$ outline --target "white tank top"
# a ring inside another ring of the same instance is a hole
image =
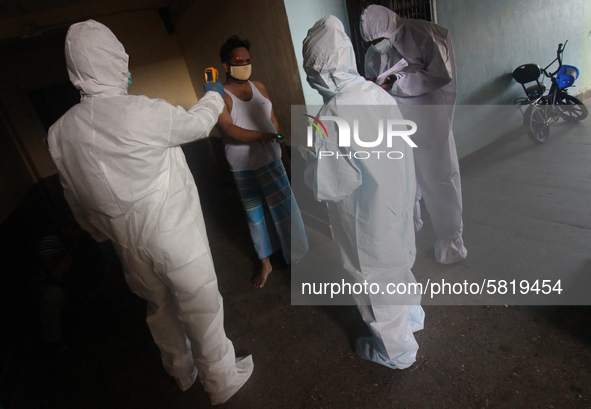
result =
[[[271,101],[264,97],[252,82],[248,81],[252,91],[252,98],[248,101],[242,101],[230,92],[226,90],[225,91],[232,99],[233,103],[231,114],[233,124],[245,129],[263,132],[275,133],[278,131],[270,120],[272,109],[272,105]],[[277,159],[281,158],[281,150],[278,143],[273,142],[264,147],[258,142],[240,142],[228,137],[223,136],[226,156],[232,171],[254,170],[269,164]]]

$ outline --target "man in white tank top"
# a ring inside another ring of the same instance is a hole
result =
[[[249,81],[251,74],[251,67],[248,41],[232,36],[222,47],[220,55],[227,78],[225,83],[224,110],[218,120],[217,126],[223,135],[226,157],[229,163],[246,211],[250,231],[257,254],[262,263],[262,268],[253,281],[255,287],[262,288],[272,269],[269,256],[280,249],[287,264],[298,261],[309,249],[300,212],[293,197],[285,169],[282,163],[281,157],[289,170],[290,162],[284,145],[277,142],[279,126],[274,114],[269,96],[263,84],[257,81]]]

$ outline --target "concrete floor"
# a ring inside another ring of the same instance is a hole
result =
[[[253,289],[249,280],[258,267],[237,195],[231,188],[203,185],[200,189],[210,242],[226,309],[226,330],[239,355],[249,353],[254,355],[255,371],[250,381],[223,407],[238,408],[591,408],[591,308],[584,306],[517,306],[491,305],[457,306],[426,305],[425,330],[416,334],[420,347],[417,363],[405,371],[393,370],[358,358],[351,347],[356,337],[367,332],[354,306],[291,306],[290,270],[275,258],[275,269],[263,290]],[[418,259],[413,270],[418,280],[480,278],[501,269],[521,280],[550,276],[570,280],[573,276],[588,283],[591,272],[591,214],[589,202],[591,195],[591,119],[574,126],[558,124],[545,145],[535,147],[524,134],[510,135],[462,163],[465,239],[470,258],[458,265],[440,266],[432,256],[434,235],[426,215],[424,229],[417,236]],[[7,409],[20,408],[208,408],[210,402],[199,383],[183,394],[162,368],[158,352],[144,321],[144,302],[129,292],[120,274],[115,276],[106,298],[84,312],[72,312],[65,328],[70,349],[60,356],[51,357],[41,354],[34,325],[23,325],[21,342],[12,359],[19,363]],[[336,244],[310,230],[311,241],[328,250]],[[510,304],[501,299],[490,299],[490,303]],[[543,304],[540,298],[524,302]]]

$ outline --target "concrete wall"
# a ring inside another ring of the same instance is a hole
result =
[[[218,69],[223,82],[225,78],[219,55],[220,48],[227,39],[234,34],[251,41],[252,79],[260,81],[266,86],[273,104],[273,109],[279,123],[281,133],[289,137],[291,130],[291,105],[304,103],[297,63],[293,48],[283,0],[260,0],[254,1],[227,0],[219,2],[201,2],[193,1],[175,24],[177,33],[197,96],[203,95],[204,69],[212,66]]]
[[[591,0],[583,0],[582,13],[581,44],[581,66],[580,64],[581,75],[579,79],[579,88],[585,97],[588,98],[591,94]]]
[[[588,51],[590,43],[588,36],[590,21],[588,0],[575,0],[503,0],[489,1],[457,0],[437,0],[438,23],[452,31],[456,60],[459,95],[457,113],[454,128],[459,156],[463,157],[488,144],[519,126],[522,119],[520,112],[511,108],[499,109],[498,105],[512,105],[515,98],[522,96],[522,87],[512,79],[511,73],[517,66],[532,62],[544,67],[554,59],[558,43],[570,40],[564,55],[564,63],[582,68],[582,62],[591,69],[591,62]],[[590,86],[588,68],[578,81],[578,87],[569,90],[573,95]],[[478,105],[478,107],[465,108],[460,105]],[[586,31],[584,41],[581,34]]]
[[[3,42],[0,50],[3,60],[0,70],[0,101],[8,128],[12,133],[12,141],[3,136],[2,144],[13,144],[2,149],[18,154],[11,159],[20,158],[21,166],[0,166],[0,180],[11,180],[13,186],[26,186],[26,189],[13,189],[8,193],[3,185],[2,197],[9,205],[4,205],[0,214],[0,221],[24,196],[32,183],[56,173],[45,143],[46,134],[26,92],[68,81],[63,48],[66,30],[55,30],[30,39],[17,39]],[[173,104],[188,108],[198,102],[176,37],[168,34],[157,12],[153,10],[118,14],[96,19],[109,27],[121,41],[130,57],[130,68],[133,78],[133,84],[129,94],[143,94],[153,98],[162,98]]]
[[[179,105],[187,109],[194,105],[197,100],[176,34],[167,34],[162,20],[156,11],[143,11],[145,12],[127,13],[101,18],[100,22],[108,26],[121,41],[130,57],[129,68],[132,75],[133,84],[129,91],[130,94],[139,95],[145,95],[151,98],[161,98],[174,105]]]
[[[305,99],[307,105],[323,105],[323,100],[316,90],[312,89],[308,84],[306,79],[306,75],[303,69],[302,44],[307,34],[308,30],[320,19],[328,15],[333,15],[337,17],[342,21],[347,33],[349,33],[349,24],[346,6],[346,0],[326,0],[322,1],[312,0],[285,0],[285,6],[289,22],[289,27],[296,56],[303,91]]]

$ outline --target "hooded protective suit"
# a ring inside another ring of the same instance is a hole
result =
[[[316,199],[328,202],[331,220],[345,269],[359,282],[377,283],[383,291],[389,283],[417,283],[411,271],[416,255],[413,222],[413,207],[416,183],[412,148],[400,138],[393,138],[391,150],[404,153],[404,159],[394,160],[384,157],[362,160],[355,157],[360,151],[360,144],[354,143],[349,148],[336,145],[342,137],[341,128],[326,120],[328,139],[316,133],[313,152],[304,148],[300,149],[307,161],[305,183],[312,189]],[[395,102],[384,90],[363,78],[357,73],[353,48],[340,20],[333,16],[328,16],[315,24],[309,31],[303,45],[304,66],[309,84],[323,95],[325,102],[318,115],[321,120],[327,116],[339,117],[353,124],[353,118],[358,119],[359,130],[375,129],[376,118],[385,112],[390,119],[402,119]],[[415,361],[418,348],[413,332],[423,328],[424,313],[420,305],[420,294],[402,299],[407,305],[396,302],[401,300],[370,294],[355,296],[358,307],[373,336],[356,340],[356,352],[362,357],[392,368],[406,369]]]
[[[460,173],[452,126],[457,89],[455,78],[455,65],[450,31],[440,26],[423,20],[404,20],[392,11],[382,6],[372,5],[364,10],[361,17],[361,35],[365,41],[372,41],[383,37],[389,39],[392,45],[388,52],[380,54],[372,46],[368,49],[365,59],[366,77],[376,77],[394,65],[403,57],[410,64],[398,77],[389,91],[398,103],[404,118],[414,121],[419,128],[412,138],[419,147],[414,151],[418,183],[419,187],[415,205],[415,227],[417,231],[422,227],[419,202],[422,194],[438,237],[435,247],[435,256],[438,262],[446,264],[460,261],[466,258],[467,252],[463,244],[462,202]]]
[[[236,363],[233,345],[226,337],[223,326],[223,301],[219,292],[196,186],[179,145],[208,136],[223,108],[223,101],[218,93],[209,92],[188,111],[159,100],[127,94],[128,72],[128,57],[121,43],[107,27],[95,21],[90,20],[70,26],[66,39],[65,48],[69,77],[81,94],[81,102],[73,107],[52,126],[49,132],[49,149],[60,175],[66,198],[78,222],[98,241],[112,240],[122,261],[127,282],[134,293],[147,300],[147,321],[155,342],[160,349],[164,367],[184,391],[192,385],[198,372],[200,379],[214,404],[225,403],[247,380],[254,369],[251,356]]]

